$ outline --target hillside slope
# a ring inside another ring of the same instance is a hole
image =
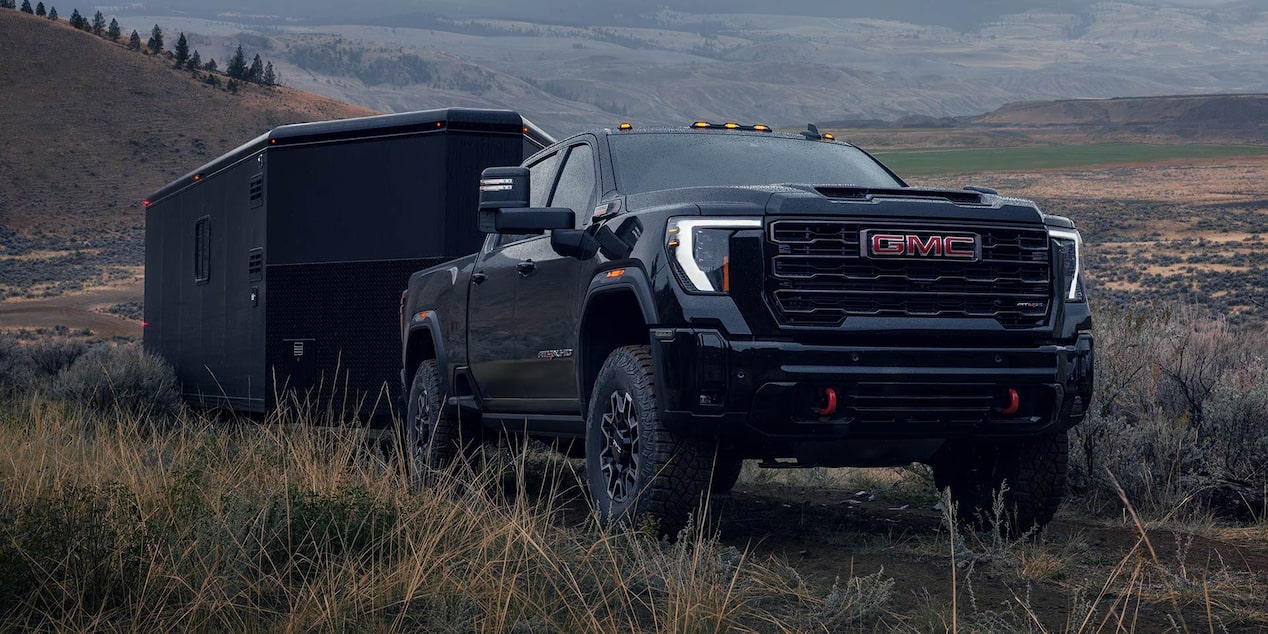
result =
[[[146,195],[172,179],[275,126],[288,123],[369,115],[374,111],[291,89],[249,86],[236,95],[202,84],[185,71],[172,70],[170,60],[142,55],[59,22],[0,9],[0,42],[4,51],[0,71],[0,219],[0,254],[13,253],[14,241],[33,236],[90,243],[99,237],[140,242],[143,224],[142,201]]]
[[[1245,140],[1261,140],[1268,131],[1268,94],[1230,94],[1226,95],[1189,95],[1134,98],[1065,100],[1046,102],[1026,102],[1009,104],[977,119],[976,123],[1015,125],[1074,125],[1153,126],[1175,132],[1235,130]]]

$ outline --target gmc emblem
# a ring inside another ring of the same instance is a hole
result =
[[[860,235],[864,253],[869,257],[884,258],[946,258],[970,261],[979,259],[979,248],[978,237],[974,235],[953,235],[921,234],[878,231],[865,231]]]

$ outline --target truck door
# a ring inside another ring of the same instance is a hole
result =
[[[549,236],[540,236],[526,243],[526,257],[520,264],[516,293],[517,353],[517,373],[522,398],[534,399],[532,410],[543,413],[577,413],[579,405],[577,388],[575,351],[580,305],[582,262],[572,257],[559,256],[551,247]],[[597,198],[597,174],[592,146],[584,142],[569,147],[547,206],[574,209],[579,224],[585,221]]]
[[[517,266],[537,253],[532,243],[540,241],[541,236],[527,235],[494,234],[487,237],[474,266],[468,302],[468,362],[488,411],[519,412],[523,406],[507,399],[521,398],[523,377],[515,376],[517,325],[515,310],[517,284],[521,274]],[[530,205],[538,207],[546,206],[553,184],[560,153],[554,153],[530,164]]]

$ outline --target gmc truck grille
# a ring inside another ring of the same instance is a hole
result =
[[[858,221],[782,219],[768,225],[768,253],[766,293],[778,321],[785,326],[834,327],[853,316],[971,318],[994,318],[1007,327],[1037,326],[1047,318],[1051,300],[1052,272],[1049,239],[1045,229],[989,225],[906,223],[882,220]],[[976,236],[980,257],[968,259],[926,254],[892,256],[871,254],[861,238],[878,233],[927,236]]]

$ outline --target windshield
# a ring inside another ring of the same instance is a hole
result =
[[[693,186],[740,186],[788,183],[849,185],[864,187],[901,187],[901,183],[864,152],[848,145],[791,138],[744,134],[640,133],[608,136],[619,190],[626,194]]]

